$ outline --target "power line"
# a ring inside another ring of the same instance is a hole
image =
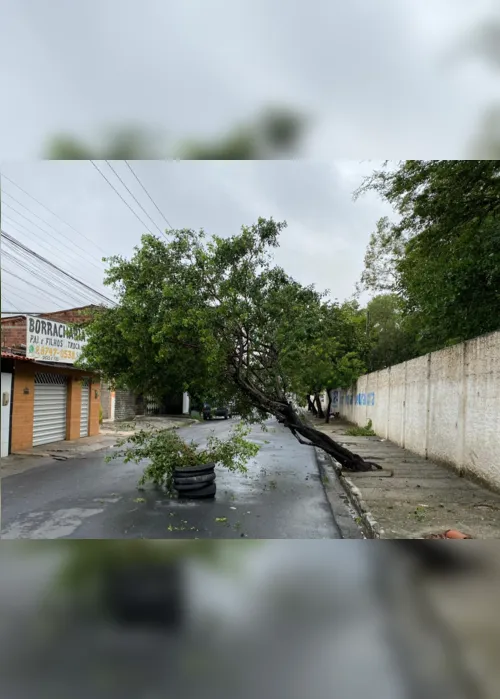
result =
[[[4,286],[9,289],[9,293],[13,294],[15,296],[19,299],[24,303],[26,302],[26,298],[22,296],[22,295],[18,293],[19,290],[4,281],[2,281],[2,287],[5,287]],[[45,291],[41,291],[44,295],[48,297],[50,301],[53,301],[57,299],[52,299]],[[61,301],[57,300],[58,304]],[[3,271],[6,272],[6,270]]]
[[[67,298],[72,298],[75,302],[81,304],[84,300],[86,304],[95,302],[95,297],[85,290],[80,289],[73,286],[64,279],[58,279],[53,272],[44,270],[43,272],[33,266],[33,260],[20,260],[9,252],[4,251],[4,257],[11,260],[22,269],[28,272],[30,276],[29,280],[19,277],[28,287],[32,284],[31,278],[35,277],[41,281],[47,286],[54,288],[57,292],[62,292],[65,298],[65,301],[57,300],[62,303],[67,303]],[[11,274],[15,274],[7,269],[6,273]],[[48,276],[52,273],[52,277]]]
[[[128,187],[120,176],[113,167],[108,160],[105,160],[108,166],[119,180],[134,200],[149,219],[157,229],[161,235],[166,235],[159,227],[135,196]]]
[[[9,216],[3,215],[2,220],[8,224],[9,228],[16,232],[21,236],[25,235],[24,231],[33,236],[36,236],[34,240],[30,237],[29,240],[35,242],[45,250],[47,250],[52,253],[54,249],[50,244],[42,240],[40,240],[40,236],[36,233],[28,228],[22,223],[10,218]],[[75,264],[81,260],[79,258],[75,260]],[[23,231],[20,231],[18,227],[22,227]],[[70,271],[76,271],[70,267],[69,268]],[[79,270],[81,272],[81,264]]]
[[[19,314],[19,308],[18,310],[14,303],[2,293],[2,303],[4,299],[14,308],[14,312],[18,312]],[[2,313],[8,313],[10,312],[4,311],[2,309]]]
[[[70,279],[74,282],[81,286],[91,293],[108,301],[110,300],[102,294],[56,265],[34,251],[30,248],[24,245],[4,231],[0,232],[4,239],[11,245],[12,245],[17,252],[27,253],[29,257],[33,258],[37,261],[41,261]]]
[[[153,235],[152,231],[151,231],[134,210],[128,203],[114,186],[99,168],[92,159],[89,161],[93,166],[105,180],[108,184],[115,192],[125,204],[133,214],[140,222],[143,227],[152,235]]]
[[[16,209],[10,204],[4,204],[4,206],[6,206],[13,211],[35,226],[47,236],[48,236],[54,240],[59,245],[63,245],[60,241],[55,238],[50,232],[46,231],[40,226],[36,223],[32,221],[23,214]],[[102,272],[103,271],[101,267],[100,267],[92,261],[90,260],[83,260],[85,261],[89,264],[90,264],[97,269]],[[82,248],[75,243],[72,243],[83,252],[88,255],[90,253],[88,253]],[[64,245],[65,248],[71,251],[69,247]],[[32,214],[36,216],[36,214],[34,214],[28,209]],[[15,220],[14,223],[18,223]],[[9,194],[7,193],[3,192],[5,193],[3,194]],[[21,206],[23,206],[22,203]],[[26,208],[28,207],[23,207]],[[46,224],[49,225],[51,224]],[[62,236],[65,237],[67,236]]]
[[[3,196],[7,196],[14,200],[18,204],[25,209],[32,215],[41,221],[57,234],[61,236],[66,240],[67,240],[73,245],[80,250],[86,255],[95,259],[86,249],[82,247],[77,244],[67,236],[56,229],[48,222],[44,219],[36,214],[28,207],[11,195],[10,193],[3,191]],[[49,235],[59,244],[62,244],[58,240],[53,237],[50,233],[46,233]],[[11,204],[6,205],[18,213]],[[97,266],[94,262],[89,262],[92,264],[102,270],[102,268]],[[33,221],[33,225],[37,225]]]
[[[45,270],[41,273],[34,264],[39,263],[38,258],[31,259],[33,256],[28,255],[27,259],[23,259],[23,250],[20,250],[14,246],[14,251],[21,254],[21,259],[9,251],[4,249],[3,254],[3,258],[10,259],[17,265],[28,272],[32,276],[39,278],[45,284],[61,290],[66,294],[71,294],[75,296],[72,282],[68,282],[64,279],[58,278],[52,270]],[[95,291],[91,296],[87,290],[76,289],[80,297],[86,297],[87,302],[94,300],[95,295],[100,293]],[[27,279],[22,279],[28,284],[30,283]],[[8,240],[7,244],[11,244]],[[78,302],[81,302],[79,297]]]
[[[79,235],[86,239],[90,243],[95,246],[95,248],[101,251],[104,255],[108,254],[94,242],[59,216],[45,205],[22,188],[9,177],[2,173],[1,178],[8,181],[16,187],[27,196],[29,197],[39,205],[64,224],[70,228]]]
[[[28,292],[32,288],[46,295],[51,300],[56,300],[60,303],[67,303],[68,297],[72,297],[77,303],[81,303],[81,296],[79,297],[70,290],[63,288],[59,288],[51,282],[38,274],[34,275],[38,278],[46,283],[49,286],[56,289],[56,291],[62,291],[65,296],[64,300],[57,298],[58,299],[53,299],[48,290],[38,286],[32,282],[4,267],[3,272],[18,279],[27,284],[28,288]],[[31,271],[21,264],[20,265],[24,270]]]
[[[17,248],[26,252],[30,255],[35,257],[51,267],[51,268],[55,269],[81,286],[85,288],[104,300],[110,303],[116,303],[91,287],[70,274],[40,255],[21,243],[11,236],[2,230],[1,232],[1,236]]]
[[[56,313],[59,311],[1,311],[2,314],[9,315],[46,315],[52,313]],[[2,326],[5,327],[11,327],[9,326]],[[16,327],[18,326],[14,326],[12,327]]]
[[[148,197],[162,217],[166,223],[169,228],[172,229],[172,227],[168,220],[152,198],[147,190],[127,160],[124,160],[125,163],[133,175]]]
[[[26,300],[22,295],[18,293],[19,290],[9,284],[6,284],[3,280],[2,282],[2,287],[5,286],[9,289],[11,294],[15,296],[23,302],[23,304],[24,304]],[[54,299],[50,299],[51,301]]]

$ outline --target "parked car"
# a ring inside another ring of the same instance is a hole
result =
[[[225,419],[231,418],[232,416],[230,409],[227,407],[222,407],[212,408],[209,403],[204,403],[202,411],[203,419],[208,420],[214,417],[222,417]]]

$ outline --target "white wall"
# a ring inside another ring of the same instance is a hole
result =
[[[12,373],[1,372],[1,391],[0,395],[1,409],[1,457],[6,457],[9,453],[10,421],[10,416],[12,396]]]
[[[352,389],[338,391],[338,410],[342,416],[358,425],[365,425],[370,418],[377,434],[427,458],[445,462],[464,472],[480,477],[500,489],[500,331],[361,377]]]

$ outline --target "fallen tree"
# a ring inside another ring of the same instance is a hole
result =
[[[352,382],[363,366],[357,358],[356,334],[348,324],[353,322],[343,307],[325,300],[326,294],[318,292],[313,286],[304,286],[273,264],[272,253],[286,224],[260,218],[256,224],[229,238],[213,237],[206,241],[203,231],[184,230],[169,232],[169,242],[146,234],[130,261],[118,256],[108,259],[107,284],[112,286],[119,299],[118,306],[96,312],[88,329],[88,341],[81,361],[88,366],[98,367],[105,377],[139,392],[185,391],[197,396],[210,395],[223,404],[234,405],[233,412],[249,422],[261,421],[271,414],[288,428],[300,443],[320,448],[338,461],[343,469],[354,471],[381,469],[379,465],[366,461],[308,423],[302,415],[296,397],[309,395],[312,376],[327,376],[331,386],[339,370]]]

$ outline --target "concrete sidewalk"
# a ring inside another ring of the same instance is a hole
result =
[[[64,461],[85,456],[95,452],[113,447],[120,438],[131,436],[141,429],[171,429],[189,426],[197,422],[193,419],[181,416],[159,416],[147,417],[139,416],[134,421],[118,422],[104,421],[99,434],[70,441],[66,440],[38,446],[11,454],[1,459],[1,474],[2,478],[23,472],[32,468],[40,466],[55,460]]]
[[[450,529],[456,529],[477,539],[500,539],[500,495],[462,477],[452,470],[417,455],[379,437],[352,437],[345,434],[352,425],[344,421],[333,419],[329,425],[309,415],[308,419],[313,423],[315,428],[324,432],[350,450],[383,466],[384,470],[365,473],[344,472],[341,480],[371,536],[388,539],[407,539],[422,538],[432,534],[438,534]]]

